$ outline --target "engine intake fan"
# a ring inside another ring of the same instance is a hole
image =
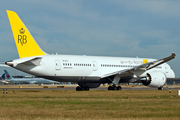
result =
[[[148,72],[146,75],[146,77],[140,79],[145,86],[148,86],[151,82],[151,76]]]

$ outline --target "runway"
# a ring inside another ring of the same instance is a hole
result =
[[[9,86],[3,85],[4,86],[0,86],[1,91],[3,89],[18,90],[76,90],[76,86],[67,86],[58,88],[54,86],[52,87],[53,86],[49,86],[49,88],[45,88],[41,86],[42,87],[32,87],[22,86],[22,88],[18,88],[20,87],[18,86],[13,87],[13,85],[11,86],[7,85]],[[157,88],[148,87],[144,86],[139,86],[131,87],[127,86],[129,87],[123,87],[122,85],[122,90],[157,90]],[[180,90],[180,86],[168,86],[163,87],[163,90],[175,89],[179,90],[178,89]],[[102,86],[104,87],[92,88],[89,90],[106,90],[109,88]]]

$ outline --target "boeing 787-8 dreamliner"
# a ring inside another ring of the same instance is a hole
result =
[[[166,62],[176,57],[174,52],[168,57],[158,60],[154,59],[140,58],[116,57],[87,56],[81,55],[83,56],[71,55],[51,55],[44,52],[38,45],[30,33],[17,14],[13,11],[7,10],[7,15],[8,15],[14,38],[19,55],[19,59],[13,60],[4,63],[14,68],[22,71],[36,76],[53,80],[61,82],[77,82],[79,86],[76,89],[77,91],[82,90],[89,90],[89,88],[95,88],[99,87],[101,83],[112,83],[112,85],[108,87],[108,90],[117,90],[121,89],[121,86],[117,86],[121,83],[128,83],[132,79],[140,80],[145,85],[151,87],[156,87],[160,90],[164,86],[168,78],[174,78],[175,76],[174,72]]]

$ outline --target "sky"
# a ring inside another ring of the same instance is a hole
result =
[[[177,77],[180,77],[180,66],[179,62],[180,58],[180,9],[180,0],[50,0],[2,0],[0,6],[0,62],[3,62],[19,58],[11,29],[7,15],[6,10],[11,10],[16,12],[24,23],[38,44],[46,53],[53,54],[83,55],[100,56],[132,57],[152,58],[159,59],[169,56],[174,51],[176,55],[176,58],[168,62],[168,63],[174,71]],[[12,75],[27,75],[12,68],[0,67],[0,76],[4,71],[2,70],[6,69],[11,72]]]

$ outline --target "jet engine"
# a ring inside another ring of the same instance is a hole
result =
[[[167,79],[165,74],[161,72],[157,71],[153,71],[155,72],[148,73],[145,75],[147,76],[141,79],[142,83],[146,86],[153,87],[161,87],[165,85]]]

